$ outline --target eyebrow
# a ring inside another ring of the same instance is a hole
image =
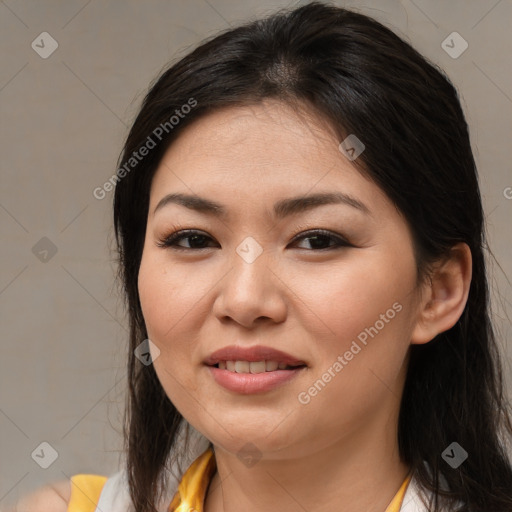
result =
[[[337,192],[335,193],[320,193],[283,199],[275,202],[273,212],[275,217],[280,219],[308,210],[324,205],[333,204],[344,204],[352,207],[366,214],[371,215],[369,208],[359,200],[345,193]],[[155,208],[153,214],[164,207],[170,204],[178,204],[195,211],[220,218],[226,218],[228,214],[227,209],[221,204],[211,200],[199,196],[180,193],[173,193],[167,195],[161,199]]]

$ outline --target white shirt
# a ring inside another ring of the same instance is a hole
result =
[[[133,510],[131,507],[131,502],[125,470],[121,470],[109,477],[103,487],[95,512],[125,512]],[[399,512],[429,512],[421,497],[426,500],[426,492],[418,484],[413,475],[407,489]],[[182,469],[186,469],[192,462],[208,448],[209,442],[206,438],[190,426],[190,434],[189,449],[180,463]],[[159,512],[167,512],[169,504],[176,493],[181,477],[178,467],[174,466],[168,476],[167,481],[165,497],[157,508]]]

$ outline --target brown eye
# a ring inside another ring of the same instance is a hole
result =
[[[160,247],[167,248],[171,247],[180,250],[185,249],[183,250],[203,249],[208,247],[203,246],[212,238],[196,230],[183,230],[174,233],[169,236],[162,239],[156,244]],[[183,240],[189,240],[187,243],[189,247],[178,244]]]
[[[353,246],[349,242],[339,235],[338,235],[326,230],[315,230],[295,238],[294,239],[294,243],[298,240],[309,240],[310,247],[309,250],[325,250],[342,247]]]

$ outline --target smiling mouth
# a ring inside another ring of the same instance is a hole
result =
[[[306,364],[297,364],[291,365],[270,360],[264,361],[251,362],[242,360],[235,361],[221,361],[211,366],[222,370],[226,370],[235,373],[245,373],[256,374],[268,372],[272,372],[278,370],[294,370],[306,367]]]

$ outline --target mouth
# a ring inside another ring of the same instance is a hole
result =
[[[219,350],[211,354],[204,362],[215,382],[230,391],[240,394],[264,393],[275,389],[299,375],[309,366],[306,362],[284,352],[265,346],[242,347],[233,345]]]
[[[306,364],[287,364],[283,362],[268,360],[257,361],[235,360],[230,360],[224,361],[224,360],[212,365],[207,365],[220,369],[238,373],[245,373],[256,374],[281,370],[294,370],[306,367]]]
[[[218,368],[239,373],[251,373],[255,374],[260,373],[279,370],[289,370],[307,366],[306,362],[295,357],[285,352],[266,346],[259,345],[250,347],[245,347],[238,345],[231,345],[218,350],[214,352],[204,360],[204,364]]]

